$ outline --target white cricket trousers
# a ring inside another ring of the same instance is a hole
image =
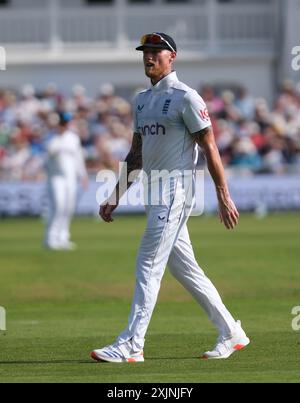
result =
[[[146,230],[138,253],[136,275],[136,287],[127,329],[117,339],[118,344],[131,341],[134,350],[140,350],[144,348],[145,336],[157,299],[160,288],[161,281],[167,265],[173,275],[190,293],[202,307],[221,335],[228,336],[235,330],[236,322],[224,305],[218,292],[212,283],[200,268],[195,258],[186,223],[192,210],[185,207],[185,191],[178,185],[170,206],[150,206],[146,208],[148,218]]]
[[[76,181],[72,180],[63,176],[55,176],[50,178],[48,182],[49,208],[48,223],[46,233],[46,245],[53,246],[57,246],[62,245],[70,241],[70,224],[75,210],[77,186]]]

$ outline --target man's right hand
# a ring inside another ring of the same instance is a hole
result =
[[[114,221],[112,217],[113,210],[114,211],[117,207],[119,205],[112,205],[108,203],[104,204],[105,205],[100,206],[99,216],[106,222],[109,223]]]

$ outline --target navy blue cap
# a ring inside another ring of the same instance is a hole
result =
[[[173,39],[173,38],[166,34],[164,33],[154,32],[151,34],[155,35],[156,34],[162,37],[164,40],[163,39],[160,43],[154,44],[156,43],[147,43],[147,42],[143,45],[141,45],[136,48],[136,50],[141,51],[148,48],[164,49],[177,52],[177,47],[175,42]]]
[[[68,112],[60,111],[59,113],[58,111],[59,120],[59,124],[62,126],[64,126],[68,124],[73,118],[72,114]]]

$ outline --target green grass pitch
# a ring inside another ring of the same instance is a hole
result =
[[[246,349],[223,361],[204,361],[199,359],[201,353],[214,346],[217,335],[204,313],[187,293],[167,272],[163,280],[159,300],[147,335],[145,353],[146,362],[142,364],[98,364],[89,359],[89,352],[112,342],[126,326],[134,285],[135,259],[145,223],[145,217],[118,217],[111,226],[91,219],[76,219],[73,225],[74,239],[80,247],[73,253],[50,253],[42,249],[43,225],[40,220],[26,219],[0,220],[0,305],[7,310],[7,331],[0,333],[0,382],[155,382],[300,382],[300,333],[292,330],[292,307],[300,305],[300,214],[270,215],[261,221],[250,215],[242,216],[239,228],[233,232],[228,232],[221,226],[216,217],[195,217],[190,219],[189,227],[198,262],[218,288],[226,304],[237,319],[240,319],[252,342]]]

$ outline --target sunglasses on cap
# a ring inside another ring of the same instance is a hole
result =
[[[143,46],[146,44],[151,44],[155,45],[163,43],[167,44],[167,45],[173,52],[177,52],[175,50],[170,44],[167,40],[160,35],[156,33],[151,33],[153,34],[149,34],[143,35],[140,41],[141,45]]]

